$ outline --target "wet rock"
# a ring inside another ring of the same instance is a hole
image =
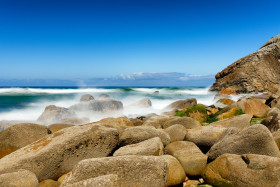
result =
[[[174,102],[167,106],[169,107],[166,108],[175,109],[183,109],[191,107],[197,105],[197,100],[194,98],[189,98],[191,99],[179,100]]]
[[[47,106],[44,111],[37,120],[39,123],[52,124],[64,119],[76,117],[76,116],[75,112],[69,109],[61,107],[58,107],[54,105],[49,105],[51,106]]]
[[[80,102],[86,102],[94,100],[94,97],[93,96],[89,94],[86,94],[82,96],[81,95]]]
[[[63,124],[76,125],[80,125],[84,124],[89,123],[90,119],[89,121],[89,118],[83,117],[85,118],[69,118],[58,121],[58,124]]]
[[[107,99],[111,97],[107,94],[100,94],[98,97],[98,99],[102,99],[101,100],[103,99]]]

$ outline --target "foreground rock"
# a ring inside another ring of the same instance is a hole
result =
[[[120,138],[120,145],[126,145],[138,143],[142,141],[147,140],[154,137],[159,137],[161,140],[164,146],[168,145],[171,141],[169,135],[162,130],[149,127],[137,126],[138,127],[134,127],[126,128],[122,134]]]
[[[179,161],[174,157],[170,155],[163,155],[159,157],[161,157],[165,159],[167,161],[168,165],[168,177],[167,186],[172,186],[181,184],[185,181],[186,175],[184,170]]]
[[[59,187],[60,185],[60,183],[51,179],[46,179],[48,180],[45,180],[39,183],[39,187]]]
[[[191,99],[179,100],[174,102],[167,106],[167,108],[174,109],[183,109],[191,107],[197,105],[197,100],[194,98],[189,98]]]
[[[164,130],[168,135],[169,133],[170,139],[171,137],[171,142],[179,141],[183,141],[185,137],[187,130],[184,126],[177,124],[175,125],[173,125],[169,127]]]
[[[110,174],[114,174],[118,176],[120,184],[120,186],[127,187],[145,187],[166,186],[167,181],[168,177],[168,164],[166,160],[160,157],[154,156],[119,156],[121,157],[116,157],[96,158],[84,160],[78,163],[75,167],[71,173],[71,175],[65,178],[61,186],[66,186],[85,180],[92,178]]]
[[[249,154],[242,155],[228,154],[224,154],[209,164],[207,166],[202,175],[206,182],[214,186],[220,187],[229,186],[244,186],[248,187],[255,186],[253,187],[276,186],[280,186],[280,160],[279,158],[261,155]]]
[[[249,127],[250,125],[251,116],[247,114],[243,114],[243,115],[236,116],[228,118],[218,121],[211,123],[210,126],[223,127],[227,127],[225,128],[231,127],[235,127],[241,129],[243,129]]]
[[[171,155],[178,159],[184,169],[187,176],[199,176],[205,167],[207,163],[207,156],[201,152],[199,148],[192,142],[184,141],[177,141],[170,144],[165,147],[165,151],[166,153]]]
[[[51,133],[51,131],[45,126],[36,124],[28,123],[23,123],[21,124],[17,124],[10,127],[1,132],[0,133],[0,158],[1,158],[29,144],[38,140]]]
[[[219,139],[221,135],[221,134],[227,129],[223,127],[207,126],[201,126],[203,127],[192,129],[188,129],[185,136],[185,140],[188,141],[194,142],[195,144],[201,148],[208,149],[214,145]]]
[[[38,122],[46,124],[51,124],[56,123],[61,120],[69,118],[72,118],[76,116],[75,112],[69,109],[61,107],[58,107],[54,105],[49,105],[51,106],[47,106],[44,111],[37,120]]]
[[[19,169],[20,170],[8,171],[10,170],[0,172],[0,186],[3,187],[39,187],[38,179],[37,178],[35,174],[27,170]]]
[[[93,178],[88,179],[75,183],[71,185],[67,185],[70,187],[121,187],[120,184],[119,180],[117,175],[111,174],[110,175],[106,175]]]
[[[156,137],[149,139],[139,143],[125,146],[118,149],[113,155],[114,156],[134,155],[153,156],[158,156],[163,154],[163,145],[160,138],[159,137]]]
[[[275,132],[279,130],[280,128],[280,114],[276,114],[270,117],[265,118],[261,123],[267,127],[270,131],[271,132]]]
[[[217,143],[213,145],[209,151],[208,156],[209,161],[214,160],[223,154],[227,153],[236,154],[248,154],[246,153],[265,155],[279,157],[280,155],[279,150],[274,140],[272,135],[268,129],[264,126],[260,124],[254,125],[235,133],[229,134],[220,139]]]
[[[173,116],[161,115],[159,116],[155,115],[146,120],[143,124],[143,126],[151,126],[157,128],[163,128],[164,123],[169,120],[174,118]]]
[[[55,179],[72,170],[75,165],[81,160],[89,158],[108,156],[116,146],[118,142],[118,134],[117,130],[96,125],[87,125],[83,126],[76,126],[63,129],[39,140],[12,153],[0,159],[0,172],[10,169],[27,169],[35,173],[40,182],[47,179]]]
[[[263,46],[257,51],[235,62],[231,65],[226,68],[221,72],[217,73],[215,77],[216,81],[212,86],[211,90],[218,91],[222,90],[226,88],[231,88],[236,91],[241,93],[256,92],[268,91],[274,93],[278,91],[280,79],[280,65],[279,61],[280,57],[280,35],[277,35],[271,39]]]

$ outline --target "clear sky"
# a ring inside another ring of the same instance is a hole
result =
[[[147,74],[152,72],[161,73],[174,72],[195,75],[213,75],[240,58],[256,50],[264,43],[275,35],[280,33],[280,0],[274,0],[128,0],[16,0],[0,0],[0,79],[87,79],[99,77],[115,77],[121,74],[128,76],[134,73],[142,72]]]

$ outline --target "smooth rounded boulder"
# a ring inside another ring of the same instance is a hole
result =
[[[187,176],[200,176],[201,173],[205,167],[207,163],[207,156],[201,152],[201,151],[193,142],[183,141],[178,141],[171,143],[165,147],[165,153],[169,154],[173,156],[178,159],[184,169]]]
[[[207,183],[217,187],[222,187],[226,186],[231,187],[239,186],[250,187],[261,187],[280,186],[280,158],[261,155],[251,154],[238,155],[234,154],[224,154],[219,157],[208,165],[203,172],[202,175],[203,178]]]
[[[116,151],[114,152],[113,156],[118,156],[131,155],[135,155],[154,156],[158,156],[163,154],[163,148],[164,148],[160,138],[159,137],[155,137],[150,139],[149,139],[136,144],[133,144],[125,146],[120,148]]]
[[[162,128],[164,123],[168,120],[172,118],[174,118],[166,115],[155,115],[146,120],[143,124],[143,126],[151,126],[157,128],[157,129]]]
[[[86,95],[82,95],[80,99],[80,102],[85,102],[94,100],[94,97],[93,96],[89,94],[84,94]]]
[[[59,107],[54,105],[49,105],[51,106],[47,106],[44,111],[39,117],[37,120],[40,123],[49,124],[53,124],[59,122],[59,121],[64,119],[76,117],[76,113],[73,111],[69,109],[63,107]]]
[[[108,156],[111,153],[118,143],[118,133],[116,129],[108,128],[98,125],[85,125],[83,126],[76,126],[63,129],[45,137],[14,152],[0,159],[0,172],[10,169],[26,169],[36,174],[40,182],[47,179],[56,179],[66,173],[70,172],[77,163],[83,159]]]
[[[168,177],[167,186],[173,186],[181,184],[185,181],[186,177],[186,175],[184,169],[178,160],[174,157],[170,155],[161,155],[160,157],[164,158],[167,161],[168,165]]]
[[[168,177],[168,164],[166,160],[158,156],[120,156],[118,157],[110,157],[87,159],[82,161],[78,163],[72,171],[71,174],[64,179],[61,185],[63,187],[85,180],[92,178],[98,177],[103,175],[114,174],[118,176],[121,187],[145,187],[166,186]]]
[[[175,125],[173,125],[163,130],[168,134],[169,134],[170,138],[171,138],[171,142],[178,141],[183,141],[185,137],[187,130],[184,126],[177,124]]]
[[[138,143],[142,141],[147,140],[154,137],[159,137],[161,140],[164,146],[168,145],[171,141],[169,135],[162,130],[149,127],[138,126],[136,127],[132,127],[126,128],[120,137],[120,145],[124,146],[125,145],[133,144]]]
[[[221,134],[227,129],[223,127],[209,126],[203,126],[199,128],[189,129],[187,130],[185,136],[185,140],[188,141],[194,142],[197,146],[202,147],[207,147],[209,148],[215,144],[219,139],[221,135]]]
[[[51,132],[46,126],[30,123],[22,123],[20,124],[16,124],[8,128],[1,132],[0,133],[0,158],[1,158],[21,148],[38,140],[51,133]]]
[[[165,121],[164,125],[163,123],[163,128],[165,129],[173,125],[178,124],[182,125],[183,126],[187,129],[191,129],[201,127],[201,124],[197,121],[194,119],[190,117],[173,117],[172,119]]]
[[[235,127],[241,129],[242,129],[246,128],[250,126],[250,122],[252,117],[250,115],[246,114],[242,114],[242,115],[232,117],[217,121],[209,124],[211,126],[229,127]]]
[[[8,170],[0,172],[0,187],[39,187],[38,179],[37,178],[35,174],[27,170],[22,169],[16,170],[9,170],[8,168]]]
[[[197,105],[197,101],[196,98],[189,98],[191,99],[179,100],[174,102],[167,106],[167,108],[174,109],[183,109],[191,107]]]
[[[249,154],[247,153],[265,155],[271,156],[278,157],[280,156],[279,150],[274,140],[272,135],[268,129],[264,125],[258,124],[249,127],[238,132],[233,133],[223,137],[215,144],[211,148],[208,153],[208,158],[210,161],[214,160],[223,154],[227,153],[236,154]]]

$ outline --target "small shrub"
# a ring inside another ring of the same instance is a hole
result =
[[[234,116],[236,116],[240,115],[245,114],[243,110],[241,109],[239,109],[234,112]]]

